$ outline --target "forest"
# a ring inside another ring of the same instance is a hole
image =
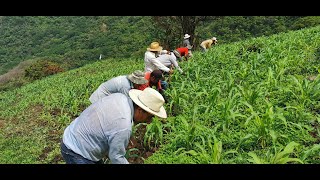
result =
[[[0,76],[0,91],[7,91],[26,84],[32,81],[46,76],[76,68],[99,60],[101,55],[101,59],[114,58],[142,58],[147,46],[153,41],[159,41],[162,45],[168,49],[173,49],[180,46],[184,33],[191,34],[194,47],[197,50],[201,41],[214,36],[218,38],[220,44],[240,41],[252,37],[266,36],[282,32],[320,25],[320,17],[316,16],[223,16],[219,17],[211,16],[112,16],[0,16]]]

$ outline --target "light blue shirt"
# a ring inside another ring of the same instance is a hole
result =
[[[176,69],[179,70],[180,73],[183,73],[182,69],[179,67],[176,56],[175,57],[174,53],[169,54],[171,55],[167,54],[163,54],[159,55],[156,59],[165,66],[168,67],[169,67],[173,64]],[[158,68],[161,70],[167,72],[169,72],[169,70],[167,71],[164,69]]]
[[[133,83],[128,79],[126,75],[121,76],[115,77],[101,84],[91,95],[89,99],[91,103],[93,103],[100,99],[113,93],[122,93],[128,96],[128,94],[129,90],[133,88]]]
[[[132,130],[134,109],[132,100],[128,97],[121,93],[114,93],[103,98],[92,104],[79,115],[65,130],[63,136],[63,141],[67,148],[68,148],[87,159],[97,162],[107,155],[111,161],[112,164],[129,164],[125,157],[126,151],[130,138]]]

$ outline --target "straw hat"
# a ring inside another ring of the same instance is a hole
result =
[[[129,95],[130,97],[134,102],[136,104],[143,109],[151,114],[152,114],[161,118],[167,118],[167,114],[165,109],[164,109],[163,105],[165,102],[165,101],[162,95],[156,90],[152,88],[148,87],[143,90],[143,91],[135,89],[131,89],[129,92]]]
[[[215,37],[213,37],[212,40],[217,41],[217,38]]]
[[[149,48],[146,49],[149,51],[161,51],[163,49],[162,46],[160,46],[158,42],[153,42],[151,43]]]
[[[184,37],[184,39],[186,39],[190,37],[190,35],[189,34],[185,34]]]
[[[144,76],[145,76],[145,73],[141,72],[143,71],[137,70],[132,73],[133,74],[127,75],[127,77],[131,82],[132,82],[136,84],[145,84],[149,81],[147,80],[146,80]]]

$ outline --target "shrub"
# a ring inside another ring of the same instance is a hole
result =
[[[38,60],[33,64],[28,67],[25,71],[25,76],[34,80],[43,78],[44,77],[55,74],[61,72],[65,71],[63,70],[65,69],[61,68],[59,64],[46,60]]]

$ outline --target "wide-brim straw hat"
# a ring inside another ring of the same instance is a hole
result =
[[[160,45],[158,42],[153,42],[149,45],[151,46],[146,49],[149,51],[158,51],[158,52],[162,50],[164,48],[161,46]]]
[[[148,87],[143,90],[143,91],[136,89],[132,89],[129,91],[129,95],[130,97],[134,102],[136,104],[143,109],[151,114],[152,114],[161,118],[167,118],[167,114],[165,109],[164,109],[163,105],[165,102],[165,101],[162,95],[156,90],[152,88]]]
[[[186,39],[190,37],[190,35],[189,34],[185,34],[184,37],[184,39]]]
[[[139,70],[134,71],[132,74],[127,75],[127,78],[132,82],[136,84],[145,84],[149,81],[146,79],[145,78],[145,73]]]

